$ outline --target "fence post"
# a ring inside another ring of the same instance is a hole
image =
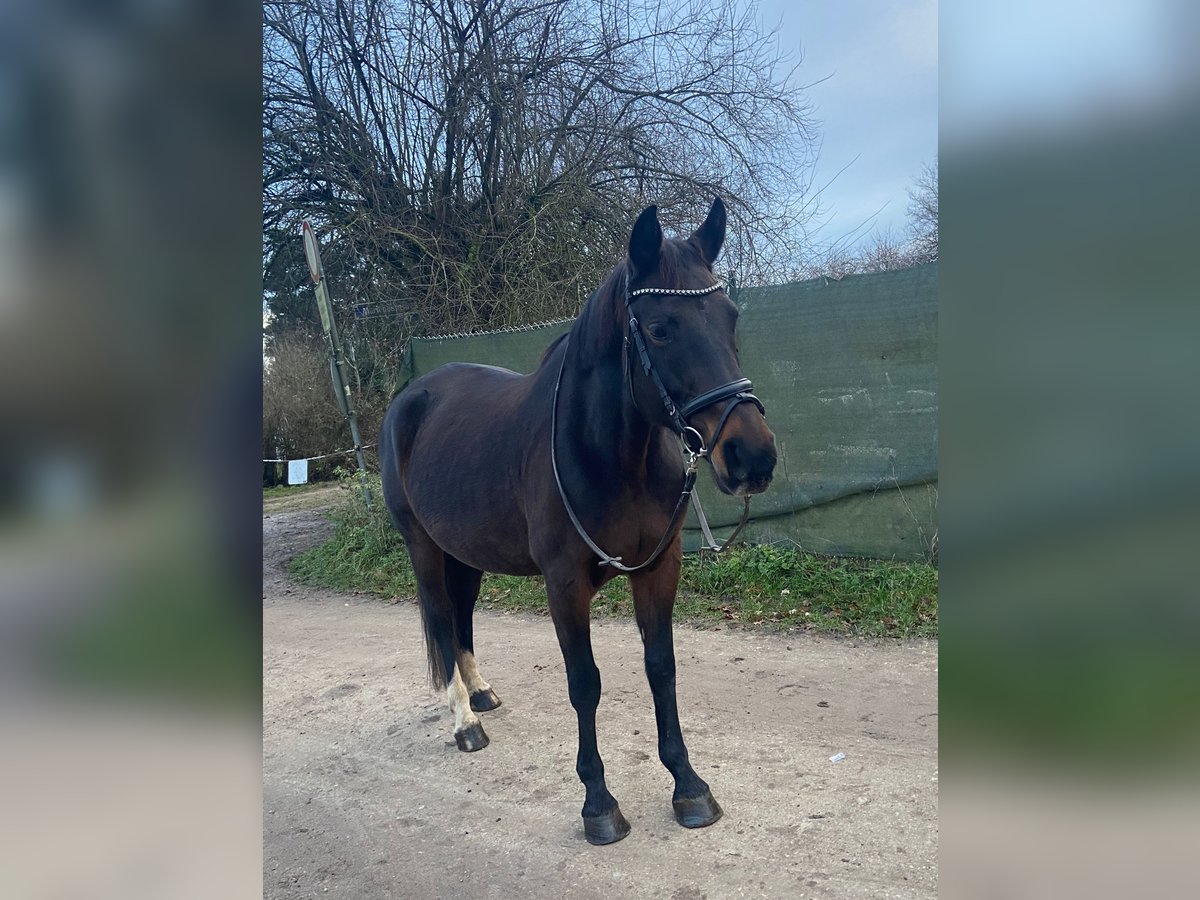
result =
[[[337,401],[349,424],[359,471],[365,505],[369,510],[372,506],[372,498],[369,488],[358,424],[351,405],[351,396],[346,375],[346,365],[338,337],[332,304],[328,292],[315,236],[310,221],[304,220],[303,228],[304,249],[315,288],[315,293],[319,312],[329,348],[331,377]]]

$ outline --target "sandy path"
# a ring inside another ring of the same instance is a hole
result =
[[[681,718],[693,762],[727,813],[712,828],[685,831],[671,817],[671,778],[657,760],[653,706],[641,666],[640,643],[633,623],[609,620],[593,623],[593,642],[605,689],[597,720],[609,785],[634,829],[627,839],[605,848],[585,844],[579,814],[583,793],[574,771],[575,720],[567,699],[564,669],[548,618],[481,613],[475,618],[480,667],[505,704],[483,718],[492,745],[473,755],[456,751],[444,702],[428,688],[418,615],[414,605],[294,586],[282,573],[283,562],[328,532],[319,510],[274,511],[264,519],[264,702],[265,896],[270,897],[658,897],[674,898],[775,897],[934,897],[937,889],[937,652],[935,642],[855,642],[822,637],[676,629]]]

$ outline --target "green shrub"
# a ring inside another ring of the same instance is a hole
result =
[[[888,637],[936,637],[938,571],[929,564],[853,558],[822,557],[789,546],[737,546],[720,555],[705,553],[685,556],[676,608],[676,620],[699,624],[732,623],[740,626],[782,630],[817,630],[841,634]],[[383,507],[378,476],[369,480],[374,498],[373,509],[365,508],[357,475],[343,471],[341,481],[347,495],[332,513],[335,526],[333,538],[292,560],[290,573],[302,583],[405,599],[414,598],[416,587],[406,549]],[[480,608],[546,613],[545,583],[541,579],[488,574],[482,583]],[[631,616],[634,610],[627,580],[620,577],[606,584],[592,604],[595,615]]]

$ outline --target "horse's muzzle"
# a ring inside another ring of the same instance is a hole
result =
[[[740,496],[763,493],[771,482],[777,459],[777,453],[773,438],[767,442],[747,440],[739,435],[730,435],[720,446],[724,472],[715,466],[717,486],[725,493]]]

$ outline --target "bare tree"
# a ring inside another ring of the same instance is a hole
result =
[[[909,192],[910,203],[908,209],[910,228],[914,253],[923,261],[934,261],[938,259],[939,222],[938,213],[938,163],[936,159],[932,163],[926,164]]]
[[[323,361],[320,344],[299,335],[287,335],[273,341],[272,355],[263,373],[263,458],[303,458],[343,448],[347,440],[345,423],[336,404],[331,401],[333,397],[328,367]],[[325,469],[343,460],[333,460]]]
[[[801,267],[796,274],[798,280],[823,276],[838,279],[848,275],[874,273],[908,267],[919,263],[913,258],[910,244],[889,229],[874,232],[861,246],[848,250],[836,247],[826,250],[824,254],[810,259],[806,265]]]
[[[815,145],[807,108],[771,32],[758,28],[755,8],[730,0],[707,4],[678,0],[266,0],[264,22],[264,281],[277,329],[313,324],[297,239],[299,220],[310,216],[323,236],[326,268],[350,341],[363,349],[358,358],[394,354],[409,334],[497,327],[572,314],[621,254],[631,212],[653,201],[681,223],[698,221],[715,192],[724,196],[735,224],[726,260],[744,283],[778,277],[800,243],[813,202],[808,181]]]
[[[277,336],[271,341],[270,355],[266,357],[263,373],[263,459],[299,459],[348,448],[351,444],[349,430],[336,402],[322,339],[294,332]],[[353,389],[355,408],[365,434],[377,433],[390,398],[386,393]],[[347,455],[314,461],[310,467],[310,477],[315,480],[329,476],[337,466],[353,466],[353,458]]]
[[[823,247],[810,247],[810,252],[803,262],[791,272],[791,278],[798,280],[819,277],[841,278],[848,275],[872,273],[910,267],[936,261],[938,257],[938,165],[936,160],[924,166],[909,190],[908,220],[903,233],[898,235],[890,228],[874,231],[859,247],[847,248],[837,243]]]

